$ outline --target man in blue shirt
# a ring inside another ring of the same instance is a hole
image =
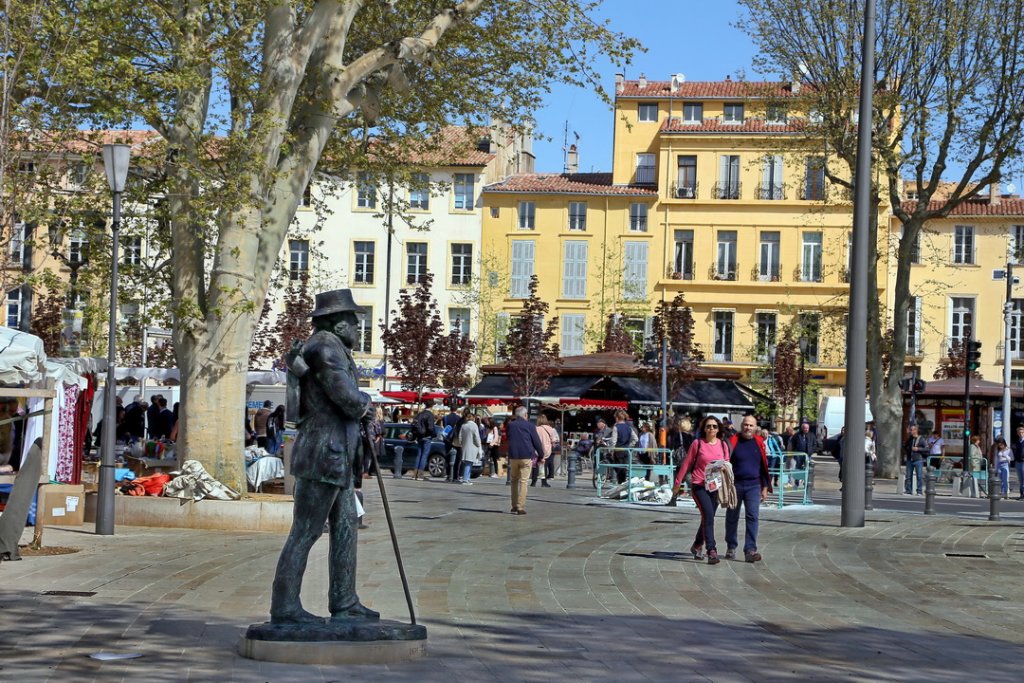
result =
[[[763,559],[757,548],[757,535],[760,504],[765,501],[771,489],[765,443],[757,432],[757,424],[754,416],[748,415],[742,419],[740,432],[729,438],[731,453],[729,460],[733,470],[737,502],[736,508],[727,509],[726,516],[725,534],[727,546],[726,559],[734,559],[738,542],[738,523],[740,506],[744,506],[746,533],[745,531],[744,556],[746,561],[752,563]]]

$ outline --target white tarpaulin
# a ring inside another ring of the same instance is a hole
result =
[[[126,368],[118,367],[115,372],[117,380],[121,380],[131,378],[140,381],[144,379],[165,382],[170,380],[176,382],[180,382],[180,374],[178,368]],[[286,384],[286,373],[282,371],[248,371],[246,377],[246,384],[262,384],[267,385]]]
[[[0,383],[13,384],[27,384],[41,381],[46,374],[46,356],[42,341],[37,337],[8,327],[0,327]]]

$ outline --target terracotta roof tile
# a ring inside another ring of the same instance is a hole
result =
[[[463,126],[450,125],[443,128],[437,133],[422,153],[411,155],[410,162],[430,166],[486,166],[494,156],[488,151],[482,151],[478,147],[481,137],[486,133],[486,129],[476,128],[472,136],[469,129]]]
[[[658,193],[652,189],[612,184],[612,173],[545,174],[544,173],[514,175],[484,187],[483,192],[504,193],[541,193],[564,194],[645,196],[656,197]]]
[[[620,97],[690,98],[694,99],[707,98],[716,98],[729,99],[738,98],[795,97],[791,82],[760,82],[740,81],[682,82],[675,93],[671,93],[671,81],[648,81],[642,89],[637,80],[626,80],[623,85],[623,90],[616,95]]]
[[[726,123],[717,118],[706,119],[699,123],[684,123],[680,117],[668,117],[663,122],[660,129],[662,133],[697,134],[782,134],[803,132],[806,128],[808,121],[804,118],[791,118],[785,123],[767,123],[763,118],[755,117],[746,117],[742,123]]]
[[[950,216],[975,216],[979,217],[988,216],[1002,216],[1019,217],[1024,216],[1024,199],[1002,199],[996,203],[991,203],[989,198],[982,199],[967,201],[960,204],[949,213]],[[902,203],[903,209],[908,212],[914,211],[917,206],[917,201],[906,201]],[[931,201],[928,206],[929,210],[939,210],[943,205],[944,201]]]

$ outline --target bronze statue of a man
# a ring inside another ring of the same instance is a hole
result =
[[[350,289],[343,289],[316,294],[316,308],[311,315],[316,331],[302,347],[301,355],[292,361],[291,368],[299,377],[298,435],[291,452],[290,469],[295,478],[293,523],[278,562],[272,590],[271,624],[322,622],[320,618],[302,608],[300,592],[309,552],[328,524],[330,537],[328,602],[332,620],[378,619],[380,614],[360,604],[355,588],[357,536],[354,478],[361,476],[362,448],[359,422],[369,414],[370,397],[358,390],[356,366],[351,351],[358,338],[358,314],[363,311],[354,303]]]

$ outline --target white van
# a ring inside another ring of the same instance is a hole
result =
[[[842,396],[828,396],[822,398],[818,413],[818,438],[823,442],[826,433],[823,429],[827,429],[827,438],[833,438],[837,437],[845,423],[846,398]],[[873,421],[873,417],[870,407],[869,402],[865,399],[865,423]]]

